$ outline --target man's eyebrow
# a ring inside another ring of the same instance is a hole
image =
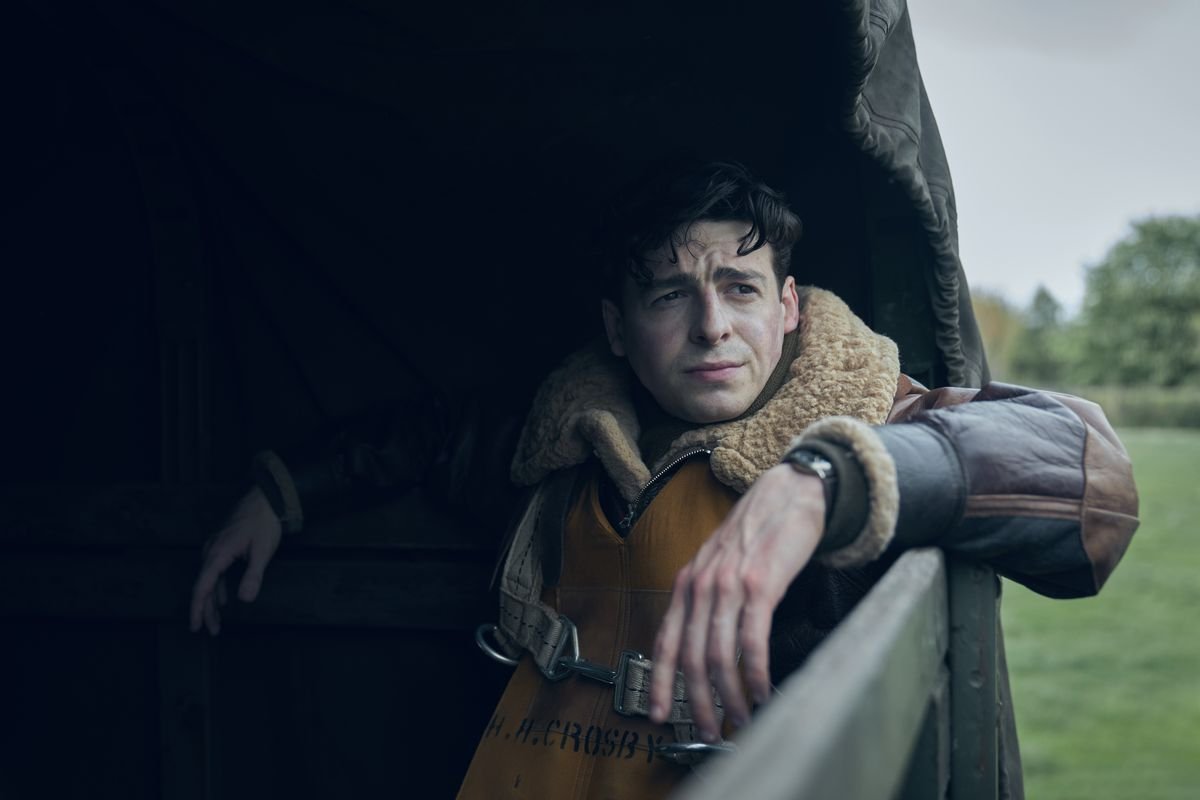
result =
[[[647,291],[656,291],[664,289],[675,289],[692,287],[698,282],[691,276],[680,273],[676,273],[664,278],[654,278],[644,285]]]
[[[752,272],[728,266],[717,267],[713,274],[714,279],[718,281],[727,280],[732,280],[745,282],[760,281],[764,281],[766,276],[757,272]]]

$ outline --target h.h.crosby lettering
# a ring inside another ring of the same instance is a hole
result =
[[[506,724],[507,720],[501,715],[493,715],[485,730],[484,738],[499,738],[534,747],[552,747],[594,757],[631,760],[637,757],[651,763],[667,740],[666,736],[640,735],[637,731],[618,727],[603,727],[591,724],[585,727],[579,722],[555,719],[540,721],[527,717],[520,720],[515,727]]]

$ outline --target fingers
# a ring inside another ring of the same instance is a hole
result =
[[[714,684],[731,722],[737,728],[749,722],[750,713],[737,655],[741,648],[747,686],[757,702],[765,702],[770,691],[768,642],[775,600],[769,588],[771,569],[758,565],[748,565],[737,555],[711,547],[698,554],[696,560],[678,575],[670,605],[656,642],[651,687],[651,719],[660,723],[668,717],[676,669],[682,671],[686,682],[692,719],[701,738],[710,742],[719,738],[719,722],[711,691]]]
[[[744,724],[749,715],[736,665],[736,646],[742,594],[734,572],[714,558],[712,548],[700,552],[693,566],[687,567],[677,576],[669,609],[665,616],[655,646],[650,701],[652,721],[662,723],[670,714],[676,671],[682,671],[686,682],[692,719],[702,739],[710,742],[719,739],[719,725],[712,692],[714,682],[736,726]]]
[[[219,614],[216,608],[214,597],[210,594],[204,601],[204,619],[205,625],[209,633],[214,636],[218,634],[220,629],[220,625]]]
[[[252,602],[257,597],[266,567],[271,557],[272,552],[265,542],[260,539],[255,539],[251,541],[247,567],[240,583],[238,591],[238,598],[244,602]]]
[[[750,592],[750,597],[742,612],[740,632],[738,642],[742,652],[743,671],[747,685],[756,704],[765,703],[770,697],[769,637],[774,607],[765,597],[756,597]]]
[[[202,613],[205,596],[199,593],[198,586],[194,586],[189,611],[189,627],[190,631],[195,632],[200,629],[202,622]]]
[[[190,629],[197,632],[203,624],[214,635],[219,628],[218,609],[229,601],[223,574],[237,558],[247,558],[247,567],[238,586],[238,597],[245,602],[252,602],[259,593],[265,569],[280,544],[282,531],[280,522],[260,489],[255,488],[240,499],[223,528],[206,541],[202,555],[202,567],[193,588],[189,616]]]
[[[211,633],[215,633],[214,627],[219,628],[219,625],[210,624],[210,617],[215,618],[215,603],[212,607],[212,613],[209,612],[210,603],[214,600],[214,592],[223,572],[230,566],[237,556],[232,550],[219,548],[210,548],[204,564],[193,588],[190,612],[190,626],[192,631],[199,631],[202,621]]]
[[[189,629],[194,633],[201,628],[205,596],[202,592],[200,580],[204,573],[204,567],[202,567],[201,574],[194,585],[189,611]],[[202,564],[207,564],[208,556],[213,544],[213,538],[206,540],[202,548],[201,558]]]
[[[693,722],[704,741],[715,741],[718,728],[712,694],[708,663],[708,637],[714,604],[711,575],[701,570],[693,580],[688,618],[684,628],[679,660],[681,669],[685,677]]]
[[[189,622],[190,630],[194,632],[200,630],[204,614],[205,605],[211,592],[207,566],[202,569],[193,587],[189,616]]]
[[[653,656],[654,668],[651,673],[650,702],[650,718],[657,723],[665,722],[669,716],[674,697],[674,688],[680,643],[686,618],[689,593],[686,568],[677,576],[670,604],[657,636]]]
[[[726,713],[735,727],[743,727],[749,719],[749,711],[737,666],[736,653],[739,623],[742,614],[743,594],[740,583],[732,573],[727,572],[716,577],[716,603],[713,608],[706,646],[706,660],[709,674],[720,695]]]

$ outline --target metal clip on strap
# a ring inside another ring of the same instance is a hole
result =
[[[626,684],[630,663],[635,660],[641,660],[645,657],[638,651],[626,650],[620,654],[616,668],[609,668],[580,658],[572,662],[565,661],[561,662],[565,669],[586,678],[609,685],[613,687],[613,710],[624,716],[640,716],[639,712],[627,708],[625,704]]]
[[[626,682],[631,662],[645,662],[645,656],[639,652],[631,650],[622,651],[615,669],[581,658],[577,627],[568,617],[561,616],[562,625],[560,636],[548,664],[540,669],[544,676],[550,681],[560,681],[573,674],[608,685],[613,686],[613,708],[617,713],[627,716],[636,716],[645,712],[629,708],[625,706]],[[562,655],[569,641],[571,648],[571,656]]]
[[[509,657],[505,655],[491,645],[487,640],[487,635],[490,634],[494,637],[498,630],[498,626],[493,623],[485,623],[477,627],[475,634],[475,642],[486,655],[503,664],[514,667],[519,663],[518,659]]]
[[[561,681],[570,675],[572,671],[568,665],[580,662],[580,651],[577,628],[568,617],[563,614],[560,618],[562,624],[558,641],[546,665],[539,664],[540,671],[549,681]],[[572,657],[565,657],[563,653],[569,640],[572,647]]]
[[[698,763],[708,756],[716,754],[732,754],[737,752],[737,746],[731,742],[712,744],[701,742],[677,742],[661,745],[655,748],[655,752],[665,758],[679,764],[689,765]]]

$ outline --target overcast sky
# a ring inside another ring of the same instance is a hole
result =
[[[1200,212],[1200,2],[1129,0],[908,0],[920,66],[945,145],[956,190],[961,254],[971,287],[994,289],[1023,306],[1041,282],[1072,312],[1082,300],[1084,265],[1095,262],[1127,231],[1130,220],[1152,214]]]

